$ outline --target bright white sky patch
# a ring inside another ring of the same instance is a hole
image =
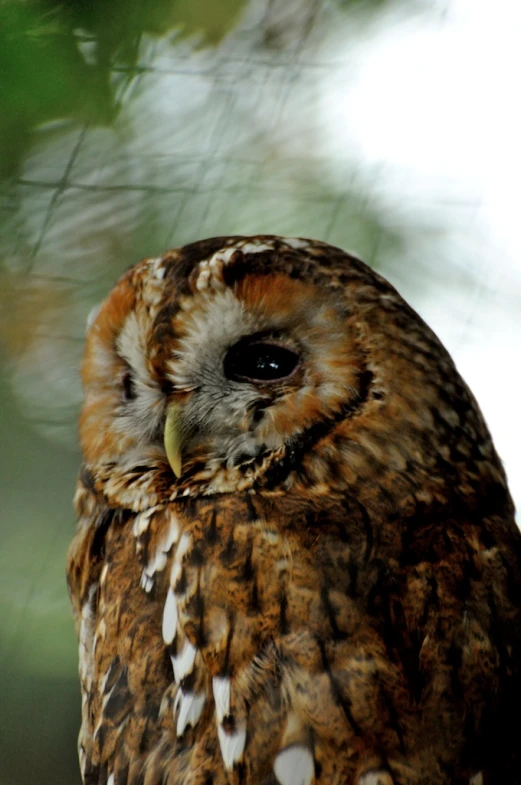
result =
[[[418,276],[407,292],[401,280],[398,286],[445,342],[482,407],[508,473],[512,491],[521,509],[521,428],[517,418],[521,379],[521,229],[519,225],[521,176],[521,111],[519,107],[521,64],[521,4],[516,0],[501,0],[492,6],[485,0],[451,0],[442,19],[424,15],[408,20],[384,21],[378,34],[361,43],[354,55],[345,60],[345,81],[325,78],[322,106],[334,149],[349,137],[349,154],[359,156],[363,164],[378,168],[378,190],[383,200],[406,223],[426,222],[442,208],[443,222],[452,222],[447,258],[440,260],[438,280],[418,292]],[[472,275],[456,289],[448,279],[451,261]]]

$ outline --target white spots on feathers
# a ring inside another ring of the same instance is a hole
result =
[[[178,737],[182,736],[188,726],[195,727],[201,715],[206,701],[206,697],[204,693],[196,694],[192,692],[184,692],[182,688],[179,688],[174,703],[174,717],[177,713],[177,719],[176,732]]]
[[[173,587],[182,570],[182,559],[191,546],[191,537],[184,533],[179,543],[175,556],[175,560],[172,566],[171,577],[172,584],[167,593],[163,614],[162,633],[165,644],[169,646],[175,641],[178,617],[178,609]],[[181,737],[188,726],[195,727],[202,713],[206,700],[206,693],[196,693],[192,691],[185,691],[180,685],[174,703],[174,716],[177,715],[176,734]],[[182,646],[176,654],[171,654],[171,659],[175,682],[179,684],[193,672],[198,650],[189,640],[185,639]]]
[[[274,773],[280,785],[310,785],[314,780],[314,774],[315,770],[314,759],[311,749],[311,738],[309,728],[303,722],[300,716],[294,712],[289,712],[287,718],[280,751],[275,760],[274,767]]]
[[[172,547],[177,541],[179,537],[179,524],[175,515],[171,513],[168,527],[165,526],[166,531],[159,541],[152,553],[143,571],[141,579],[141,586],[147,593],[153,588],[153,579],[156,573],[163,571],[166,566],[168,559],[168,555]],[[156,507],[139,514],[136,518],[133,531],[137,539],[137,551],[139,552],[143,547],[140,539],[149,529],[153,514],[158,508]]]
[[[116,685],[116,683],[115,682],[107,693],[103,695],[102,702],[102,708],[104,711],[111,698]],[[106,676],[110,676],[110,670],[109,670],[106,675]],[[101,727],[102,722],[100,720],[99,727]],[[106,686],[106,682],[105,680],[105,685],[103,686]],[[99,728],[96,729],[99,730]],[[101,693],[101,688],[100,691]]]
[[[261,529],[263,538],[267,543],[271,545],[275,545],[279,543],[281,539],[280,533],[274,530],[266,528],[266,523],[263,519],[257,523],[256,521],[253,525],[257,528]]]
[[[297,250],[302,249],[309,248],[310,244],[308,240],[300,238],[292,237],[287,237],[283,239],[283,244]]]
[[[173,668],[175,681],[179,683],[187,676],[192,673],[194,666],[197,650],[188,640],[185,640],[180,652],[176,655],[171,655],[171,659]]]
[[[393,785],[393,780],[389,772],[384,770],[377,770],[373,769],[368,771],[359,777],[358,781],[358,785]]]
[[[114,775],[114,773],[112,773],[108,776],[107,781],[107,785],[114,785],[115,780]]]
[[[259,253],[265,251],[272,251],[274,247],[273,243],[266,243],[259,240],[254,241],[243,242],[238,244],[237,249],[234,248],[233,250],[239,250],[246,254]]]
[[[224,718],[230,715],[231,680],[227,677],[213,677],[212,684],[215,707],[215,712],[218,723],[221,724]]]
[[[251,238],[246,238],[242,240],[238,240],[236,244],[217,251],[208,259],[199,262],[199,272],[195,284],[198,291],[205,291],[211,289],[216,291],[225,289],[223,270],[237,251],[247,254],[259,253],[274,250],[274,242]],[[309,247],[309,241],[297,238],[287,238],[280,243],[292,249],[301,249]]]
[[[190,535],[184,532],[179,542],[179,544],[175,554],[175,559],[176,563],[181,563],[183,558],[186,554],[190,548],[192,544],[192,539]]]
[[[218,724],[217,729],[219,742],[224,765],[227,770],[232,770],[235,763],[240,762],[243,756],[246,740],[246,725],[237,726],[233,732],[227,733],[222,725]]]
[[[182,567],[180,563],[174,562],[172,566],[170,577],[170,583],[172,587],[175,587],[181,575],[182,571]]]
[[[155,553],[149,561],[143,571],[141,582],[142,587],[148,592],[153,584],[153,578],[156,572],[160,572],[165,568],[167,561],[167,553],[158,548]]]
[[[200,266],[200,271],[198,277],[196,281],[196,288],[200,291],[210,288],[211,275],[211,271],[208,266],[208,262],[202,262]],[[217,288],[214,281],[213,284],[212,288]],[[223,287],[222,283],[219,288]]]
[[[91,638],[94,619],[93,599],[98,586],[98,583],[93,583],[89,588],[87,599],[83,605],[81,611],[81,619],[79,639],[82,647],[87,648]]]
[[[184,532],[179,541],[179,543],[175,553],[174,560],[172,566],[170,578],[170,584],[174,591],[175,592],[176,585],[182,573],[182,562],[184,557],[191,547],[192,545],[192,540],[191,536]]]
[[[170,587],[168,590],[163,612],[162,631],[163,641],[168,645],[172,644],[175,637],[178,617],[178,612],[177,605],[174,594]]]
[[[218,290],[223,290],[225,287],[223,272],[223,268],[228,264],[237,251],[247,254],[258,253],[266,251],[272,251],[274,247],[273,242],[266,242],[259,239],[244,239],[231,246],[227,247],[216,252],[208,259],[201,261],[199,265],[199,272],[195,284],[198,291],[204,291],[209,289]],[[290,238],[285,244],[290,247],[295,248],[302,248],[308,245],[307,241],[299,240],[295,238]]]
[[[166,537],[161,547],[165,552],[169,552],[172,546],[178,541],[179,537],[179,523],[177,517],[172,513],[170,513],[170,521],[169,526]]]
[[[314,758],[309,748],[301,745],[295,745],[286,748],[277,755],[274,765],[274,773],[280,785],[311,785],[314,780]]]
[[[242,758],[246,742],[246,725],[237,723],[231,722],[229,732],[224,726],[224,720],[228,718],[233,719],[231,712],[231,679],[227,677],[215,677],[211,680],[215,706],[215,714],[217,722],[217,729],[222,758],[226,769],[231,770],[235,763],[239,762]]]
[[[148,258],[147,263],[148,268],[152,271],[154,278],[160,281],[163,280],[165,274],[164,257],[159,257],[155,258]]]
[[[103,723],[103,717],[100,717],[94,729],[93,737],[96,742],[99,742],[99,734],[100,734]]]
[[[136,538],[142,537],[142,536],[147,530],[150,524],[151,516],[157,511],[158,507],[156,506],[139,513],[136,517],[134,521],[133,529],[133,533]]]
[[[147,574],[144,570],[141,577],[140,585],[143,590],[148,593],[152,590],[153,586],[153,578],[147,575]]]
[[[482,772],[478,772],[478,773],[471,777],[469,781],[469,785],[483,785],[484,780],[483,779],[483,774]]]
[[[285,558],[278,559],[275,564],[274,566],[276,571],[280,573],[284,572],[290,568],[291,564],[290,560],[289,559],[284,557]]]
[[[111,667],[109,666],[99,684],[99,691],[101,695],[105,694],[106,687],[109,677],[113,675],[113,671]],[[112,691],[110,689],[109,693]]]
[[[217,290],[221,290],[225,288],[225,284],[223,276],[223,269],[233,255],[236,251],[236,247],[231,247],[217,252],[207,260],[203,260],[199,265],[199,272],[195,284],[198,291],[204,291],[210,289]]]
[[[99,639],[104,640],[106,633],[106,623],[103,617],[99,623],[96,629],[94,636],[92,650],[92,658],[94,656]]]
[[[94,600],[98,587],[98,583],[93,583],[89,588],[87,599],[81,609],[81,618],[79,636],[79,667],[81,679],[86,685],[88,690],[90,690],[93,672],[92,659],[95,617],[94,612]]]

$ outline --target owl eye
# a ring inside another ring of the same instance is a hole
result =
[[[126,372],[123,377],[121,382],[122,386],[122,396],[124,401],[126,402],[134,400],[137,396],[135,384],[132,374],[130,372]]]
[[[253,342],[241,341],[229,350],[224,360],[224,372],[227,378],[238,381],[267,382],[272,382],[285,379],[292,375],[299,365],[300,359],[296,352],[286,347],[265,341],[257,341]]]

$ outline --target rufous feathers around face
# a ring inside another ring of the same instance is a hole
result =
[[[69,554],[68,577],[79,637],[82,714],[79,750],[84,785],[511,785],[520,784],[521,541],[505,476],[478,406],[437,337],[384,279],[344,251],[316,241],[259,236],[210,239],[141,262],[123,275],[90,324],[82,372],[85,398],[79,427],[84,460],[75,497],[78,526]]]

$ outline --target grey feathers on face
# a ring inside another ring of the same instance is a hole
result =
[[[164,396],[157,382],[153,377],[148,365],[147,346],[147,335],[140,325],[136,313],[129,313],[117,338],[116,348],[119,355],[125,362],[126,366],[117,381],[121,390],[121,402],[118,408],[117,427],[123,432],[132,434],[137,443],[152,442],[160,442],[165,413],[165,401]]]

